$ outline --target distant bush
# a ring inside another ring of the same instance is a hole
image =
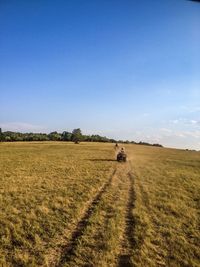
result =
[[[139,143],[135,143],[141,145],[150,146],[163,147],[161,144],[151,144],[147,142],[144,142],[140,141]]]

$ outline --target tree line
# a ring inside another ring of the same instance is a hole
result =
[[[8,131],[3,132],[1,128],[0,129],[0,142],[4,142],[25,141],[70,141],[75,143],[84,142],[103,142],[116,143],[120,143],[146,145],[157,146],[162,147],[162,145],[158,144],[151,144],[144,142],[140,142],[138,143],[134,141],[122,140],[118,140],[98,135],[86,135],[82,134],[82,132],[80,128],[74,129],[72,132],[64,131],[62,133],[58,133],[57,131],[52,132],[48,134],[46,133],[22,133],[18,132]]]

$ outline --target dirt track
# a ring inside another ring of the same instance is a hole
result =
[[[135,198],[134,183],[134,178],[130,162],[118,164],[112,173],[110,177],[102,186],[86,208],[77,224],[72,231],[69,239],[63,240],[63,237],[60,237],[61,241],[59,245],[56,250],[49,252],[50,256],[49,259],[51,260],[44,266],[54,266],[59,267],[67,265],[68,266],[72,266],[71,261],[75,254],[76,249],[79,241],[88,226],[88,223],[100,201],[104,198],[104,194],[110,190],[114,190],[114,194],[113,200],[112,209],[115,209],[115,200],[121,196],[124,196],[122,200],[123,204],[122,211],[123,209],[122,216],[120,225],[121,229],[123,235],[119,238],[118,251],[116,255],[115,266],[122,267],[126,267],[133,266],[131,262],[131,256],[134,246],[134,227],[135,223],[132,211],[134,207]],[[105,214],[105,221],[112,217],[112,211],[107,209],[107,214]],[[89,264],[86,266],[95,266],[97,265]]]
[[[61,253],[60,259],[58,263],[54,266],[62,266],[64,262],[66,263],[70,258],[74,251],[77,245],[77,241],[81,236],[83,233],[85,228],[87,227],[88,221],[94,211],[95,208],[98,204],[103,194],[111,184],[114,177],[116,173],[116,170],[114,170],[111,176],[107,182],[103,185],[97,194],[91,202],[88,208],[83,215],[83,216],[78,223],[77,226],[73,232],[72,235],[71,239],[67,242],[67,244],[63,246]]]
[[[134,217],[132,211],[134,207],[135,197],[135,193],[133,184],[134,180],[134,177],[132,172],[131,171],[127,173],[127,181],[129,184],[128,197],[127,206],[126,204],[125,222],[125,226],[123,238],[121,246],[121,252],[119,256],[119,260],[118,265],[120,267],[127,267],[132,266],[131,259],[132,251],[134,247],[135,242],[133,237],[134,231],[135,222]]]

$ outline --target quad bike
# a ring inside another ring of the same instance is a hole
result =
[[[117,161],[120,162],[126,162],[127,159],[127,155],[123,152],[119,152],[117,155]]]

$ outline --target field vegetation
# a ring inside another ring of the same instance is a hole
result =
[[[114,145],[107,143],[81,143],[77,145],[72,143],[58,142],[19,142],[17,143],[0,143],[0,255],[0,266],[103,266],[134,266],[139,267],[150,266],[179,266],[198,267],[200,260],[200,236],[199,232],[200,206],[200,152],[136,145],[125,145],[129,160],[125,163],[116,163]]]

